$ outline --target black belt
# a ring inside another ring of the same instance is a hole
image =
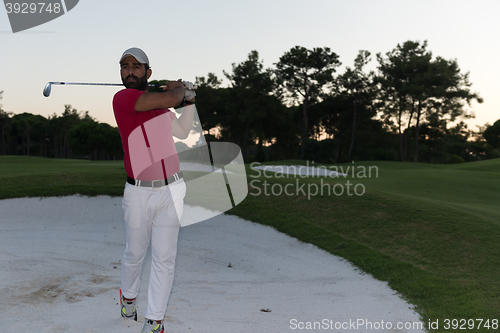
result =
[[[159,180],[147,181],[136,180],[130,177],[127,177],[127,182],[135,186],[146,187],[154,188],[159,187],[165,186],[174,182],[184,177],[181,171],[179,171],[170,177],[166,179]]]

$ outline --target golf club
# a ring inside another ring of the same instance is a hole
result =
[[[51,88],[53,84],[60,85],[89,85],[110,86],[123,86],[123,84],[109,83],[85,83],[65,82],[48,82],[45,87],[43,91],[43,95],[46,97],[49,97],[51,92]],[[150,87],[154,87],[161,88],[166,87],[163,85],[153,84],[149,84]],[[197,85],[192,88],[197,89]]]

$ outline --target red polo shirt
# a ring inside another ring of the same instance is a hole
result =
[[[115,94],[113,101],[113,108],[115,117],[121,137],[124,154],[124,164],[127,175],[132,178],[147,181],[165,179],[171,176],[180,170],[180,166],[172,134],[172,120],[176,115],[168,109],[158,109],[142,112],[135,111],[135,105],[139,97],[146,92],[133,89],[123,89]]]

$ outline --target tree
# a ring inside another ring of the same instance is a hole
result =
[[[89,111],[81,112],[69,105],[65,105],[64,113],[59,117],[55,113],[51,116],[49,116],[49,122],[47,126],[47,134],[51,137],[53,144],[53,148],[52,156],[56,158],[71,158],[71,151],[68,134],[71,129],[83,122],[95,120],[89,115]]]
[[[308,120],[308,110],[309,106],[320,100],[324,93],[324,89],[327,84],[333,82],[333,75],[336,69],[341,64],[338,60],[338,55],[331,51],[329,47],[321,48],[315,48],[312,50],[299,46],[295,46],[282,56],[276,66],[275,72],[279,83],[283,84],[285,89],[288,93],[288,97],[292,103],[302,103],[303,128],[301,142],[301,159],[305,158],[305,143],[308,136],[309,127]]]
[[[494,124],[487,127],[486,128],[483,133],[483,136],[487,143],[493,147],[493,148],[500,149],[500,119],[494,122]]]
[[[62,155],[61,157],[66,158],[71,158],[71,154],[69,142],[68,132],[75,126],[79,124],[80,120],[80,115],[76,108],[74,108],[70,105],[65,105],[65,109],[60,119],[62,120],[60,122],[62,133],[60,144]]]
[[[371,106],[375,91],[373,81],[374,73],[372,70],[369,74],[363,73],[363,67],[371,60],[369,51],[364,50],[360,50],[354,62],[354,69],[347,67],[345,73],[338,77],[338,88],[346,101],[352,105],[352,123],[351,138],[347,160],[350,162],[354,145],[357,113],[359,107],[363,113],[364,112],[372,111]],[[373,114],[369,114],[371,119]]]
[[[226,114],[233,120],[233,130],[236,123],[241,124],[241,133],[244,133],[241,139],[243,156],[245,159],[246,155],[248,142],[258,139],[260,146],[262,141],[266,137],[264,125],[271,123],[265,119],[273,116],[272,106],[276,104],[276,98],[270,95],[274,88],[275,82],[270,69],[264,70],[263,61],[259,61],[259,56],[257,51],[254,50],[249,53],[247,60],[238,64],[232,63],[232,73],[224,72],[225,76],[230,80],[232,87],[232,95],[231,102],[226,110]]]
[[[446,123],[451,123],[460,118],[473,118],[474,116],[465,110],[465,105],[471,106],[471,102],[475,100],[479,103],[483,102],[482,98],[476,93],[470,91],[471,84],[468,79],[468,73],[462,75],[456,60],[448,60],[438,57],[430,64],[428,72],[424,74],[419,82],[421,93],[415,97],[417,103],[417,109],[414,141],[415,145],[414,154],[414,162],[418,161],[420,121],[421,117],[428,118],[432,116],[445,120]],[[457,124],[457,128],[461,128]]]
[[[0,121],[1,143],[1,150],[3,155],[6,155],[6,133],[10,130],[11,122],[12,122],[11,118],[13,114],[12,112],[7,112],[2,109],[2,105],[0,103]],[[3,91],[0,91],[0,101],[2,98]]]
[[[24,155],[30,155],[30,134],[31,126],[30,122],[27,118],[32,114],[25,113],[21,113],[23,114],[14,115],[12,119],[12,124],[13,130],[17,138],[21,138],[22,147],[21,154]],[[17,143],[16,145],[15,151],[17,151]]]
[[[201,126],[204,132],[203,135],[209,135],[211,129],[220,126],[221,116],[224,112],[225,102],[225,89],[220,87],[221,82],[214,73],[209,72],[207,78],[203,77],[196,77],[195,83],[198,87],[196,93],[197,95],[196,100],[197,110],[200,120]]]
[[[48,120],[44,117],[40,115],[35,115],[28,113],[23,113],[27,122],[29,126],[29,131],[27,136],[28,146],[28,154],[37,156],[46,156],[47,149],[46,148],[47,132]]]
[[[25,113],[14,115],[11,119],[11,129],[10,133],[13,146],[12,153],[17,154],[19,151],[19,141],[21,144],[21,154],[24,155],[43,156],[46,151],[46,141],[47,135],[46,133],[48,121],[44,116]]]
[[[101,126],[103,126],[105,131],[105,138],[104,153],[109,156],[111,160],[123,159],[124,155],[122,146],[121,137],[119,131],[117,127],[113,127],[105,123],[101,123]]]
[[[459,117],[471,117],[464,108],[466,104],[470,106],[472,99],[482,104],[482,100],[477,94],[470,91],[471,84],[468,79],[468,73],[464,74],[461,73],[456,60],[446,60],[440,57],[432,61],[432,53],[426,50],[427,42],[419,42],[407,41],[402,45],[398,44],[396,48],[386,54],[387,58],[377,55],[380,74],[378,81],[381,87],[381,94],[380,99],[383,103],[383,112],[386,118],[395,118],[400,139],[400,150],[401,160],[407,160],[407,134],[412,126],[414,130],[414,162],[418,161],[419,138],[421,121],[432,116],[445,120],[446,123],[455,121]],[[403,121],[406,121],[406,129],[402,131]]]
[[[407,135],[412,123],[412,119],[415,113],[416,100],[412,98],[421,93],[421,88],[417,83],[430,65],[432,54],[426,50],[427,44],[426,40],[421,46],[419,42],[407,41],[401,45],[399,43],[396,48],[386,54],[387,58],[383,58],[381,54],[377,54],[379,75],[377,79],[381,89],[379,99],[381,102],[383,116],[388,123],[391,118],[395,120],[399,136],[400,150],[400,157],[402,161],[406,160],[407,152]],[[407,128],[403,131],[405,119]]]
[[[98,159],[99,156],[98,151],[101,147],[101,151],[107,144],[107,135],[106,127],[96,121],[92,120],[83,122],[76,126],[75,126],[68,131],[69,146],[75,154],[80,154],[89,158],[89,160]]]
[[[7,112],[3,110],[0,107],[0,122],[1,142],[1,150],[3,155],[6,155],[6,133],[8,133],[10,129],[11,123],[12,122],[11,118],[13,114],[12,112]]]

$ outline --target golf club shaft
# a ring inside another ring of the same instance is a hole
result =
[[[111,83],[92,83],[72,82],[48,82],[45,87],[43,93],[44,96],[47,97],[50,95],[51,91],[51,87],[53,84],[58,85],[87,85],[108,86],[123,86],[123,84]],[[150,87],[163,88],[164,86],[165,85],[159,84],[149,84]],[[193,89],[197,89],[197,86],[194,86]]]
[[[67,82],[49,82],[50,84],[65,85],[95,85],[114,86],[120,86],[124,84],[108,83],[85,83]]]

